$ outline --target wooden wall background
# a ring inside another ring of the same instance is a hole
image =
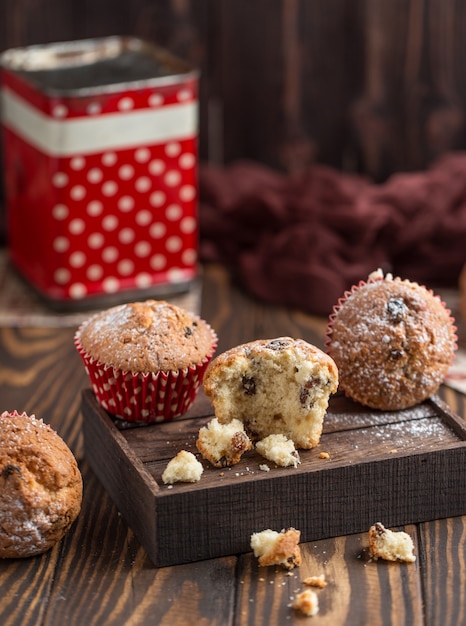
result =
[[[200,153],[201,160],[224,163],[247,157],[287,171],[296,171],[317,160],[343,170],[363,172],[381,182],[393,171],[421,169],[446,150],[466,148],[465,116],[466,94],[466,2],[460,0],[65,0],[0,0],[0,51],[10,47],[99,36],[127,34],[155,41],[201,68]]]

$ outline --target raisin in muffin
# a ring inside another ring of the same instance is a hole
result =
[[[449,311],[439,297],[419,284],[388,275],[384,277],[381,272],[374,272],[366,282],[362,282],[343,297],[335,308],[328,325],[326,343],[327,351],[333,358],[338,366],[341,389],[352,399],[372,408],[387,410],[397,410],[410,407],[423,401],[437,391],[452,363],[456,346],[456,329]]]
[[[217,356],[208,367],[203,385],[205,394],[211,399],[219,423],[227,423],[236,418],[242,421],[248,434],[255,440],[264,438],[272,434],[283,434],[299,448],[312,448],[319,442],[322,431],[323,419],[327,409],[330,395],[336,391],[338,384],[338,372],[334,361],[318,348],[300,339],[282,337],[270,340],[258,340],[238,346]]]
[[[91,381],[93,390],[101,406],[116,417],[135,422],[153,422],[169,420],[186,412],[194,400],[202,383],[205,370],[215,351],[218,337],[207,322],[177,306],[164,301],[148,300],[146,301],[123,304],[98,313],[83,323],[75,335],[75,345],[82,358]]]
[[[63,538],[79,514],[82,501],[82,478],[73,454],[59,435],[41,420],[32,415],[3,412],[0,416],[0,558],[15,558],[35,556],[48,550]]]

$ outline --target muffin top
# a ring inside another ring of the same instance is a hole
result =
[[[103,364],[120,370],[134,372],[148,372],[177,370],[201,363],[207,355],[211,354],[216,341],[216,334],[205,321],[179,307],[164,301],[146,300],[148,301],[123,304],[104,311],[92,317],[82,325],[77,334],[77,339],[83,349],[94,359]]]
[[[370,407],[388,410],[396,410],[413,406],[436,392],[443,380],[452,361],[456,347],[456,330],[449,311],[441,300],[426,288],[416,283],[389,276],[385,278],[373,278],[355,288],[342,299],[330,319],[327,334],[327,351],[334,358],[339,370],[340,386],[351,398]]]

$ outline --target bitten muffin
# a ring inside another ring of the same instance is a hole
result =
[[[282,337],[270,340],[258,340],[235,347],[217,356],[209,365],[203,383],[205,393],[211,400],[219,423],[227,423],[236,418],[242,421],[248,434],[255,440],[264,438],[272,434],[283,434],[299,448],[312,448],[319,442],[330,395],[336,391],[338,384],[338,372],[334,361],[318,348],[300,339]]]
[[[63,538],[79,514],[82,501],[82,478],[73,454],[59,435],[41,420],[32,415],[3,412],[0,417],[0,558],[14,558],[35,556],[48,550]]]
[[[95,315],[83,323],[75,335],[75,345],[83,360],[98,401],[112,415],[129,421],[142,422],[153,422],[169,420],[186,412],[194,400],[202,383],[205,370],[215,351],[217,343],[216,333],[205,321],[179,307],[164,301],[149,300],[116,306]]]
[[[352,399],[372,408],[386,410],[399,410],[413,406],[425,400],[438,390],[453,360],[457,338],[453,318],[443,302],[431,291],[413,282],[374,272],[366,282],[362,282],[345,295],[335,307],[328,324],[326,342],[327,352],[335,361],[339,370],[340,388]]]

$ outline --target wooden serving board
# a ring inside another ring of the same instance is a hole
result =
[[[90,390],[84,390],[82,402],[85,452],[91,466],[142,545],[155,566],[166,566],[250,551],[251,534],[268,528],[278,531],[291,526],[300,530],[302,542],[367,531],[377,520],[389,527],[466,514],[466,424],[437,396],[413,408],[397,412],[384,412],[367,409],[338,394],[331,399],[320,444],[312,450],[300,451],[301,463],[297,468],[280,468],[264,459],[254,451],[247,452],[238,465],[220,471],[201,459],[205,469],[200,481],[194,484],[164,485],[160,477],[169,460],[182,449],[197,453],[195,443],[199,429],[213,417],[212,407],[202,392],[186,415],[171,422],[147,426],[132,426],[112,418],[101,408]],[[320,458],[320,452],[327,452],[330,458]],[[266,463],[271,471],[260,469]]]

